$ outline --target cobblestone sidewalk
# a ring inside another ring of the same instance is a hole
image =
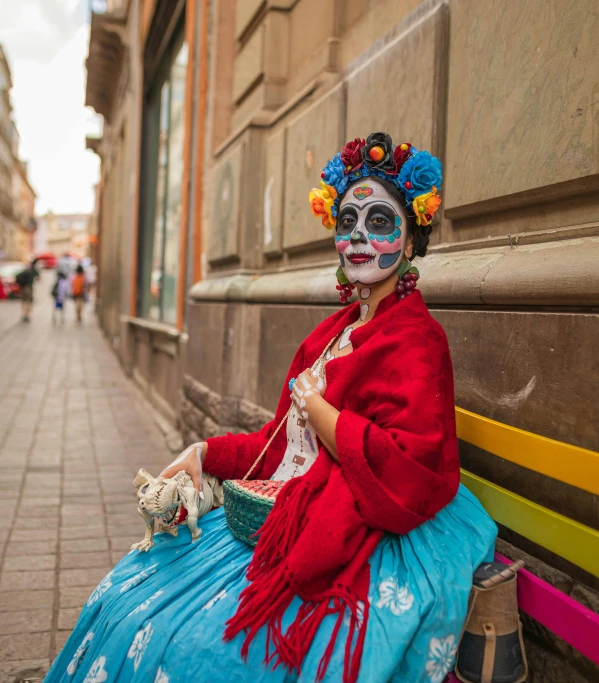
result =
[[[136,512],[136,496],[131,482],[140,466],[157,473],[171,458],[146,406],[125,376],[94,321],[92,311],[87,309],[83,326],[74,323],[74,310],[67,311],[67,324],[53,326],[51,320],[51,302],[46,298],[33,309],[32,323],[6,326],[0,338],[0,533],[0,683],[41,679],[67,638],[89,593],[107,572],[143,534],[143,525]],[[0,303],[0,317],[11,314],[6,310]]]

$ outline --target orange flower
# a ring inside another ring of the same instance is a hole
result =
[[[317,217],[321,218],[323,226],[330,230],[334,228],[336,224],[336,219],[332,214],[332,209],[334,202],[337,197],[337,193],[334,187],[328,185],[321,179],[320,184],[322,189],[315,188],[310,191],[309,195],[309,199],[311,206],[312,213]]]
[[[414,212],[416,217],[417,224],[425,226],[430,224],[434,215],[438,209],[442,199],[437,194],[437,190],[435,186],[432,186],[432,191],[415,197],[412,203]]]

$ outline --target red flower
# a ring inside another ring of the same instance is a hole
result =
[[[411,145],[410,143],[402,143],[404,144],[397,145],[394,151],[394,160],[395,162],[394,173],[399,173],[403,165],[410,155]]]
[[[362,154],[361,149],[366,144],[364,139],[357,138],[356,139],[347,143],[342,150],[341,157],[343,162],[347,169],[348,165],[352,170],[357,166],[361,166],[362,162]]]

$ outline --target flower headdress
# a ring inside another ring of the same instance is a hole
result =
[[[382,132],[370,134],[366,141],[358,138],[346,144],[341,153],[337,153],[327,164],[321,174],[321,188],[315,188],[310,191],[309,198],[313,214],[321,218],[324,226],[329,229],[335,228],[340,197],[350,183],[363,177],[380,177],[386,179],[402,191],[407,201],[407,206],[412,205],[417,224],[425,226],[429,225],[441,202],[437,192],[441,189],[442,179],[442,166],[440,161],[428,152],[418,150],[408,142],[394,147],[390,136]]]

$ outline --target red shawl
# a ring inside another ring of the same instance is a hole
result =
[[[333,460],[321,443],[317,460],[306,474],[286,483],[263,527],[247,576],[250,584],[241,594],[237,613],[228,623],[224,638],[231,639],[243,630],[247,634],[241,653],[246,656],[249,644],[261,627],[268,626],[266,662],[273,660],[298,671],[322,620],[331,613],[337,616],[336,626],[321,661],[317,677],[323,678],[345,615],[351,616],[345,651],[344,682],[357,681],[368,616],[369,558],[385,532],[405,534],[430,519],[454,498],[459,484],[459,465],[456,435],[452,365],[445,333],[429,313],[418,291],[400,302],[394,293],[381,302],[372,321],[352,333],[353,354],[330,361],[326,367],[327,383],[325,399],[340,411],[335,434],[340,464]],[[329,317],[305,340],[294,357],[282,391],[274,420],[257,433],[209,438],[205,469],[222,480],[243,478],[290,406],[288,380],[312,365],[330,340],[360,316],[357,302]],[[287,432],[282,428],[253,474],[254,479],[269,479],[284,456]],[[282,617],[296,594],[304,601],[293,623],[283,632]]]

